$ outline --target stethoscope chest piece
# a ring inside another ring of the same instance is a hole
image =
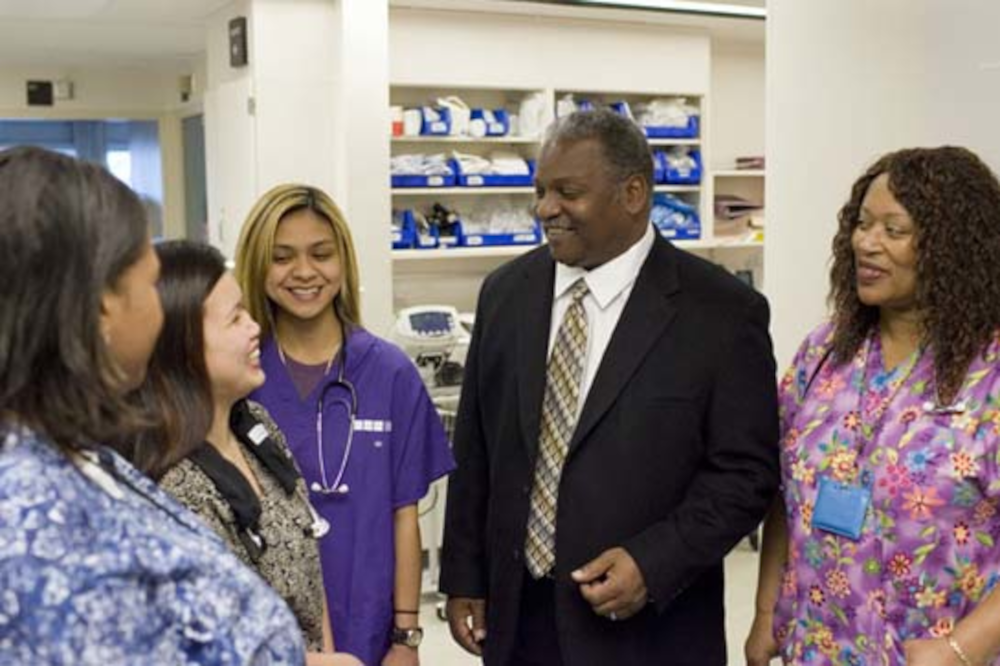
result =
[[[318,512],[307,500],[307,505],[313,521],[309,527],[309,532],[314,539],[321,539],[331,532],[331,525],[329,521],[318,513]]]
[[[311,527],[313,537],[317,539],[323,538],[325,536],[330,532],[331,526],[328,520],[317,515],[316,518]]]

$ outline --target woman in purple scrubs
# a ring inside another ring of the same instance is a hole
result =
[[[262,325],[261,363],[268,380],[250,397],[265,406],[284,433],[308,485],[315,509],[331,523],[331,531],[320,540],[325,590],[338,649],[357,655],[368,666],[417,666],[421,633],[418,620],[421,574],[421,548],[416,506],[433,481],[454,469],[454,463],[443,427],[414,365],[400,349],[361,327],[357,262],[348,226],[336,204],[322,191],[301,185],[283,185],[270,190],[257,202],[243,228],[237,250],[236,273],[252,316]]]

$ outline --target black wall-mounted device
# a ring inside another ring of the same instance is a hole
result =
[[[27,81],[27,104],[30,106],[53,106],[54,100],[53,83],[50,81],[36,81]]]
[[[247,18],[241,16],[233,18],[229,22],[229,45],[230,65],[235,68],[247,66],[248,60]]]

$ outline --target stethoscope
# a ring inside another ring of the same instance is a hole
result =
[[[939,389],[935,385],[935,393],[934,400],[927,400],[922,403],[921,407],[924,413],[935,416],[957,415],[964,414],[968,408],[967,402],[963,399],[958,399],[950,404],[942,404]],[[802,399],[806,395],[826,362],[833,353],[833,347],[827,349],[820,361],[805,384],[802,393]]]
[[[317,401],[315,430],[320,479],[310,484],[310,490],[318,494],[346,496],[350,490],[349,486],[343,479],[351,456],[358,403],[355,386],[345,377],[346,359],[346,341],[339,352],[339,365],[336,379],[326,384],[320,391]],[[337,473],[332,483],[329,482],[325,462],[323,432],[323,418],[326,394],[332,389],[339,389],[347,394],[349,398],[339,397],[330,404],[343,408],[348,418],[348,430],[345,447]]]

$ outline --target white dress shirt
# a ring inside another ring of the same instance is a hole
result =
[[[556,267],[548,353],[551,353],[563,317],[571,302],[570,289],[575,282],[582,277],[588,286],[589,292],[583,300],[588,326],[587,351],[584,363],[583,378],[576,412],[579,416],[610,340],[630,295],[637,277],[653,245],[655,231],[650,223],[641,239],[620,255],[600,266],[590,270],[557,263]]]

